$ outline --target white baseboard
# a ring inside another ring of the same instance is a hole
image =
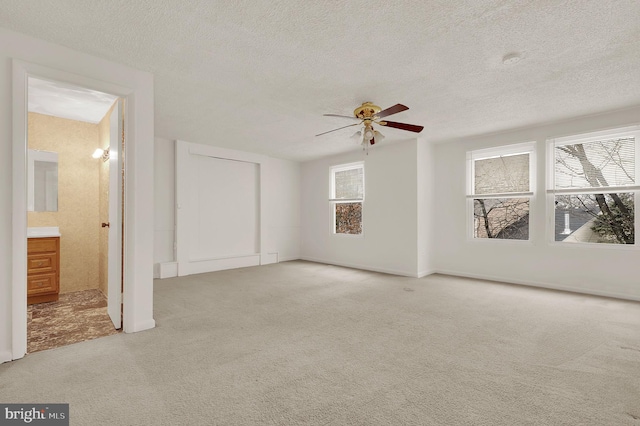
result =
[[[181,276],[218,271],[223,270],[241,268],[246,267],[259,266],[261,255],[259,254],[250,254],[248,255],[211,259],[206,259],[188,262],[183,265],[178,264],[178,275]]]
[[[13,360],[12,352],[10,351],[0,351],[0,363],[3,363],[8,362]]]
[[[266,265],[268,264],[279,263],[279,253],[275,252],[271,253],[267,253],[260,256],[260,265]]]
[[[372,267],[368,265],[362,265],[344,262],[338,262],[331,260],[322,259],[304,256],[299,259],[313,262],[326,264],[347,267],[351,268],[383,273],[394,275],[405,276],[414,278],[418,278],[418,274],[410,272],[383,268]]]
[[[178,266],[177,262],[164,262],[160,263],[156,263],[154,266],[154,279],[160,279],[173,277],[177,277],[178,273]]]
[[[298,255],[296,256],[284,256],[279,258],[279,262],[293,261],[296,260],[302,260],[302,258]]]
[[[151,319],[139,322],[135,324],[134,325],[133,329],[124,329],[125,334],[126,333],[133,333],[143,331],[154,328],[156,324],[154,319],[152,317]]]
[[[496,276],[480,274],[473,274],[450,270],[435,269],[434,273],[446,275],[470,278],[499,282],[503,283],[521,285],[540,288],[563,291],[574,293],[585,294],[619,299],[636,301],[640,301],[640,296],[637,296],[612,292],[569,286],[558,285],[550,283],[545,283],[526,280],[512,279]]]
[[[417,277],[420,278],[437,273],[433,270],[425,270],[427,271],[422,271],[418,273]]]

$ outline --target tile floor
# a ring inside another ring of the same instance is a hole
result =
[[[27,349],[28,353],[45,350],[119,333],[120,331],[115,329],[107,313],[107,301],[105,297],[98,289],[61,294],[57,302],[41,303],[28,306],[27,343]]]

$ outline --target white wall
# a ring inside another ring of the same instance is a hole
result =
[[[300,165],[296,162],[263,156],[259,156],[263,164],[261,172],[264,194],[259,195],[264,206],[263,211],[266,217],[261,222],[265,228],[263,235],[266,240],[264,245],[265,251],[273,261],[285,261],[300,258]],[[176,178],[175,141],[159,138],[155,138],[155,174],[155,226],[154,261],[156,265],[156,277],[160,277],[160,265],[163,266],[164,277],[177,275],[176,259],[174,253],[174,247],[176,227],[175,204]],[[221,154],[231,153],[239,158],[255,159],[258,155],[230,150],[220,150]],[[263,263],[269,263],[264,258]]]
[[[149,153],[153,153],[153,75],[137,70],[0,28],[0,127],[0,362],[21,356],[22,346],[26,349],[26,321],[22,324],[14,323],[14,304],[21,298],[13,294],[14,269],[21,274],[23,267],[26,278],[26,253],[22,259],[19,252],[15,254],[12,249],[17,240],[26,248],[26,220],[16,216],[20,226],[13,228],[14,199],[24,199],[26,212],[26,195],[13,194],[14,177],[17,182],[24,181],[17,168],[14,176],[13,159],[25,158],[23,152],[13,152],[14,135],[24,134],[23,130],[14,127],[14,113],[22,121],[26,109],[14,112],[12,65],[17,66],[13,59],[21,60],[18,69],[45,69],[62,76],[74,75],[72,81],[100,82],[96,87],[117,87],[132,95],[129,106],[131,114],[135,116],[135,125],[128,128],[130,140],[127,150],[128,177],[125,219],[129,227],[125,245],[125,260],[127,267],[125,273],[125,331],[131,332],[143,330],[154,326],[153,315],[152,258],[153,236],[153,161]],[[24,336],[15,334],[15,326],[24,328]],[[16,99],[16,103],[24,105],[24,100]],[[16,203],[16,211],[21,209]],[[18,87],[17,92],[25,90]],[[24,71],[20,78],[24,80]],[[26,288],[24,292],[26,304]]]
[[[438,272],[475,277],[640,300],[640,250],[636,248],[607,246],[580,247],[548,243],[547,222],[545,213],[545,139],[640,123],[640,107],[605,114],[580,118],[569,121],[505,133],[435,145],[435,196],[432,202],[435,206],[435,267]],[[467,236],[466,184],[466,151],[527,141],[537,141],[537,194],[532,201],[530,213],[530,242],[517,242],[486,240],[471,240]]]
[[[0,66],[0,201],[0,362],[12,360],[12,257],[12,102],[11,55],[14,53],[7,50],[8,45],[5,34],[0,33],[0,58],[2,66]]]
[[[302,259],[410,276],[418,276],[418,226],[417,139],[407,141],[371,147],[368,156],[359,151],[308,162],[302,164]],[[332,210],[329,202],[330,188],[329,167],[364,160],[365,188],[365,200],[363,206],[363,236],[338,235],[332,234]]]
[[[416,177],[417,181],[417,236],[418,276],[422,277],[434,272],[434,255],[433,257],[434,237],[433,230],[435,214],[436,210],[432,201],[434,196],[434,175],[433,146],[423,139],[418,139],[417,144],[417,173]]]
[[[156,137],[155,139],[154,162],[154,263],[173,262],[175,259],[174,255],[175,227],[175,141]]]
[[[278,261],[283,261],[299,259],[301,254],[300,250],[301,204],[301,176],[300,163],[291,161],[273,158],[267,158],[266,194],[267,231],[266,235],[267,239],[266,252],[271,253],[277,253]]]

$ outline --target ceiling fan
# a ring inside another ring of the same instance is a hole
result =
[[[374,129],[373,124],[419,133],[423,130],[424,126],[415,125],[390,121],[379,121],[383,118],[410,109],[406,106],[401,104],[397,104],[383,110],[378,106],[370,102],[365,102],[354,110],[354,117],[335,114],[324,114],[324,116],[338,117],[358,120],[359,122],[315,135],[319,136],[349,127],[362,125],[363,129],[355,133],[352,138],[362,138],[361,142],[363,146],[373,145],[383,139],[384,137],[380,132]]]

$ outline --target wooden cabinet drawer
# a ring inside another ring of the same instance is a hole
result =
[[[41,274],[32,276],[28,276],[27,281],[27,292],[28,296],[44,293],[57,292],[57,280],[56,273],[49,273],[47,274]]]
[[[27,250],[28,254],[37,253],[51,252],[55,253],[58,249],[58,240],[57,236],[52,238],[32,238],[28,239],[28,246]]]
[[[60,237],[43,237],[41,238],[29,238],[27,245],[27,304],[50,302],[58,300],[60,268]]]
[[[27,260],[27,275],[53,272],[57,272],[57,254],[53,253],[45,253],[41,254],[32,254],[28,255]]]

